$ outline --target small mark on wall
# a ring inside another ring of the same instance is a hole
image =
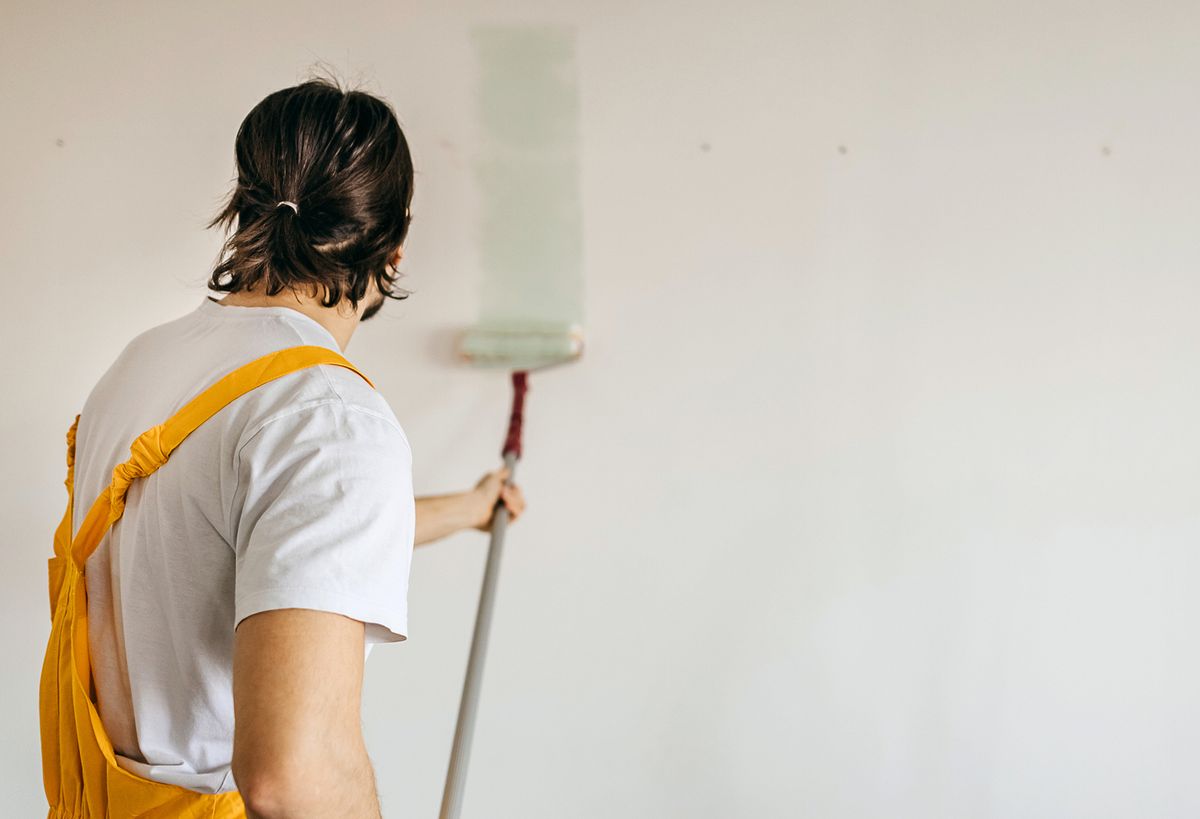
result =
[[[711,151],[711,144],[707,142],[702,142],[699,147],[701,151],[707,153]]]
[[[464,167],[464,160],[456,143],[450,139],[445,137],[440,137],[437,141],[439,148],[447,154],[451,163],[458,167]]]
[[[1102,156],[1107,157],[1112,156],[1112,149],[1110,145],[1105,144],[1101,146],[1101,152]]]
[[[843,144],[839,144],[837,147],[837,150],[840,155],[845,155],[849,152],[847,146]]]
[[[55,141],[56,146],[62,148],[60,147],[64,147],[65,143],[63,139],[58,137]]]

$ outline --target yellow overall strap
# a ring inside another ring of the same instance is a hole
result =
[[[80,416],[77,414],[67,434],[67,475],[64,482],[68,496],[65,512],[54,534],[53,541],[54,558],[49,559],[49,579],[50,609],[52,619],[63,576],[65,561],[60,559],[66,557],[71,550],[73,517],[75,452],[76,437]]]
[[[233,371],[199,394],[168,420],[145,431],[130,445],[131,458],[114,468],[111,483],[94,502],[69,548],[73,561],[81,573],[87,560],[109,529],[123,515],[126,492],[133,481],[150,475],[163,465],[177,446],[202,424],[234,400],[264,384],[288,374],[316,365],[326,364],[344,367],[353,371],[374,387],[371,381],[335,350],[316,345],[304,345],[280,350],[261,357]],[[70,468],[68,476],[68,491],[73,494]]]

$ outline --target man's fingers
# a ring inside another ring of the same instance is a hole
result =
[[[499,492],[498,487],[503,486],[504,482],[509,478],[511,471],[506,465],[499,468],[488,472],[477,483],[476,488],[485,488],[490,492]]]
[[[514,522],[516,518],[523,513],[526,505],[523,495],[519,487],[514,485],[504,487],[501,493],[501,497],[509,511],[511,517]]]

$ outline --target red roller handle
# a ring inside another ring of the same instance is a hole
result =
[[[527,390],[527,371],[516,371],[512,373],[513,395],[513,401],[507,436],[502,451],[502,457],[507,457],[510,453],[518,460],[521,456],[521,443],[524,401]]]

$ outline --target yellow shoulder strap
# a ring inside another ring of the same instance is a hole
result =
[[[177,446],[202,424],[234,400],[262,385],[283,376],[312,366],[324,364],[342,366],[355,372],[374,388],[373,383],[339,353],[323,346],[307,345],[284,349],[263,356],[229,373],[190,401],[167,421],[145,431],[130,445],[131,458],[114,468],[111,483],[94,502],[71,544],[71,553],[76,566],[82,571],[87,559],[99,544],[105,533],[123,515],[126,492],[133,481],[150,475],[163,465]]]
[[[64,482],[68,495],[67,505],[62,519],[54,534],[53,543],[53,550],[56,557],[65,557],[70,551],[73,514],[75,447],[77,430],[80,418],[78,413],[66,435],[67,445],[67,475]]]

